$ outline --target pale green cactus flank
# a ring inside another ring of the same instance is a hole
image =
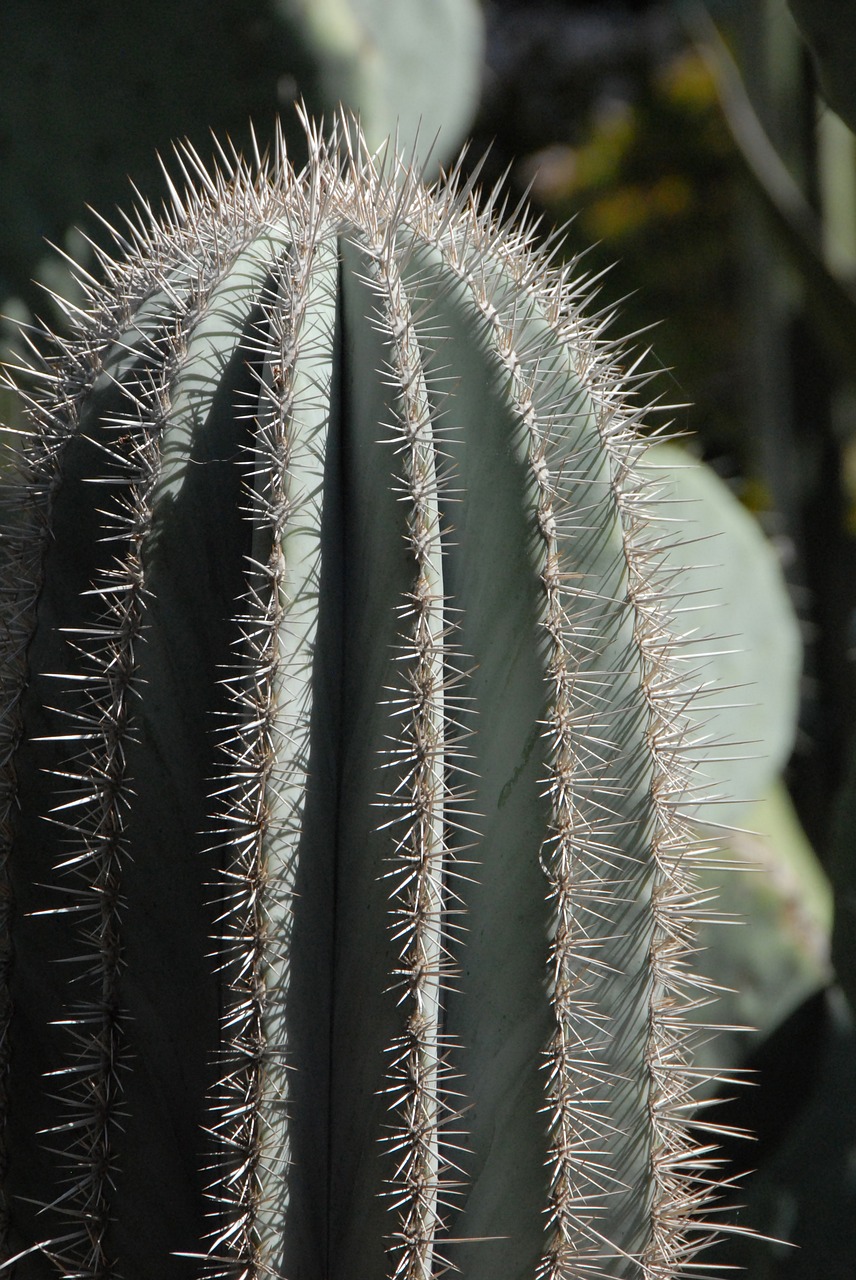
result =
[[[681,812],[706,791],[694,759],[693,690],[705,677],[684,660],[670,589],[674,512],[659,501],[634,390],[571,268],[554,269],[526,223],[500,225],[499,193],[480,202],[460,169],[431,189],[390,149],[372,156],[349,119],[326,135],[307,123],[311,161],[295,174],[283,153],[207,173],[190,150],[182,152],[187,184],[165,216],[130,219],[70,337],[33,359],[30,423],[4,541],[3,767],[6,946],[3,1165],[7,1271],[24,1277],[278,1277],[290,1280],[425,1280],[456,1268],[465,1280],[667,1279],[700,1274],[699,1254],[716,1234],[715,1126],[697,1118],[692,1013],[712,989],[694,970],[694,924],[712,913],[694,887],[693,869],[708,853]]]

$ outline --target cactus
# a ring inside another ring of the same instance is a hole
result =
[[[698,1255],[717,1235],[715,1125],[694,1114],[693,1025],[711,985],[693,972],[693,923],[712,914],[692,875],[705,853],[681,811],[706,788],[693,762],[697,651],[684,661],[669,589],[675,506],[659,502],[634,387],[569,268],[554,269],[526,221],[501,225],[498,193],[479,205],[461,167],[431,190],[394,153],[370,154],[350,120],[326,137],[307,123],[310,162],[295,174],[282,150],[249,166],[236,155],[208,174],[188,147],[182,153],[187,184],[163,218],[132,217],[71,335],[35,357],[21,480],[9,485],[4,560],[3,704],[4,1035],[2,1161],[7,1272],[26,1277],[432,1277],[646,1277],[698,1275]]]

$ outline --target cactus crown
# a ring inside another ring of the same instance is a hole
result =
[[[191,1274],[194,1263],[208,1276],[426,1276],[667,1277],[698,1274],[697,1254],[719,1233],[708,1212],[718,1193],[710,1125],[695,1114],[694,1012],[712,990],[693,970],[693,922],[711,915],[694,886],[693,866],[708,855],[681,810],[699,798],[690,699],[699,674],[685,669],[669,591],[672,513],[663,509],[618,350],[580,309],[588,292],[522,222],[502,224],[499,192],[480,203],[460,167],[430,189],[393,153],[369,155],[352,120],[325,136],[308,125],[310,162],[296,174],[278,145],[272,159],[229,156],[210,174],[188,147],[179,153],[188,184],[161,218],[144,209],[123,231],[69,337],[35,360],[23,484],[13,489],[5,548],[5,592],[16,600],[3,638],[3,852],[13,894],[6,1141],[8,1250],[66,1276]],[[75,957],[74,983],[58,984],[54,959]]]

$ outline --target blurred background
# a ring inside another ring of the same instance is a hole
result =
[[[598,1],[484,0],[146,0],[4,0],[0,25],[0,355],[14,363],[22,347],[18,323],[65,324],[51,294],[78,301],[69,269],[46,240],[88,270],[111,236],[87,203],[119,228],[136,201],[158,209],[169,192],[156,155],[176,174],[170,143],[186,136],[206,162],[217,153],[210,132],[249,152],[251,117],[263,149],[280,114],[297,163],[301,159],[293,102],[329,117],[339,100],[358,111],[372,143],[395,127],[431,179],[470,137],[464,170],[481,161],[484,186],[505,179],[511,209],[526,192],[546,231],[565,223],[556,252],[591,280],[598,312],[616,312],[615,336],[628,335],[652,381],[642,394],[658,398],[687,450],[718,475],[723,525],[749,513],[755,533],[746,554],[726,553],[736,620],[755,664],[754,720],[742,711],[727,732],[770,763],[735,771],[729,798],[758,801],[727,809],[723,819],[742,830],[724,838],[723,858],[744,872],[728,879],[719,906],[749,923],[705,930],[700,968],[729,989],[713,1017],[755,1029],[721,1038],[710,1057],[753,1072],[751,1087],[722,1085],[713,1119],[754,1132],[754,1142],[725,1141],[722,1157],[733,1171],[753,1170],[734,1185],[730,1218],[774,1240],[726,1237],[706,1262],[744,1267],[751,1280],[844,1280],[856,1277],[856,735],[856,139],[856,5],[825,0]],[[756,561],[783,582],[782,603],[755,590]],[[21,412],[13,392],[1,391],[3,423],[14,429]],[[801,671],[781,654],[788,644],[802,649]]]

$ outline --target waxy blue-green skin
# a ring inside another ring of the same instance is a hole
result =
[[[668,1062],[678,1005],[697,989],[683,976],[694,904],[682,877],[697,848],[679,810],[697,801],[682,712],[698,654],[669,649],[666,573],[643,521],[642,446],[612,384],[606,394],[543,294],[524,286],[500,248],[469,252],[461,229],[428,231],[390,183],[386,224],[315,192],[218,251],[199,245],[204,271],[183,251],[103,343],[100,367],[71,417],[57,406],[58,472],[41,463],[48,524],[15,737],[9,882],[14,902],[7,1138],[8,1256],[27,1249],[26,1275],[185,1276],[207,1252],[206,1274],[379,1280],[393,1271],[416,1176],[439,1180],[420,1207],[443,1224],[412,1251],[428,1273],[445,1259],[470,1280],[580,1274],[639,1278],[662,1244],[651,1232],[667,1191],[653,1164],[688,1110],[683,1056]],[[411,1091],[430,1117],[422,1150],[403,1120],[410,1087],[390,1064],[409,1035],[424,1083]],[[414,744],[436,731],[432,773]],[[437,894],[423,909],[408,898],[410,884]],[[692,590],[693,566],[677,555],[672,568]],[[419,626],[430,632],[425,663],[414,657]]]

